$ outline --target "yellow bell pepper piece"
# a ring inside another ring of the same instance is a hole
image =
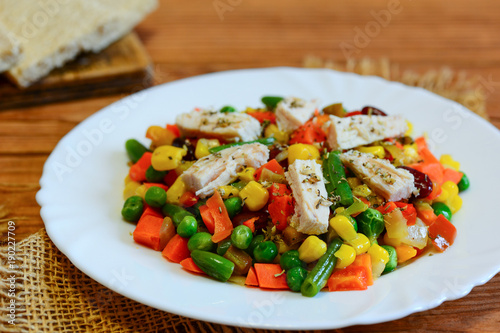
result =
[[[372,146],[368,147],[359,147],[355,149],[363,153],[368,153],[373,155],[378,158],[384,158],[385,156],[385,152],[384,147],[380,146]]]
[[[298,250],[299,254],[299,259],[305,262],[305,263],[309,263],[317,260],[326,253],[327,247],[326,243],[320,239],[316,236],[308,236],[301,245]]]
[[[225,199],[229,199],[227,198],[238,196],[239,194],[239,190],[236,188],[230,185],[225,185],[227,186],[220,186],[218,189],[219,193],[220,193],[222,198]]]
[[[354,195],[358,197],[363,197],[365,198],[373,194],[372,193],[371,189],[365,184],[361,184],[363,185],[359,185],[352,189],[353,196]]]
[[[319,150],[313,145],[305,144],[297,143],[299,144],[294,144],[288,147],[288,161],[291,165],[296,159],[303,160],[317,160],[320,156]]]
[[[357,238],[357,234],[354,228],[354,227],[347,217],[340,215],[338,215],[329,220],[330,225],[337,233],[342,239],[346,241],[350,241],[356,238]]]
[[[355,177],[349,177],[348,176],[347,181],[351,189],[353,189],[358,186],[363,184],[359,178]]]
[[[269,192],[259,183],[255,181],[250,181],[239,193],[240,198],[242,199],[244,203],[250,211],[257,211],[261,209],[266,205],[269,198]]]
[[[237,175],[239,178],[241,180],[245,182],[255,181],[255,179],[254,175],[256,170],[255,169],[251,167],[248,167],[237,173]]]
[[[353,263],[356,257],[356,253],[355,249],[351,246],[350,245],[342,244],[339,250],[333,254],[338,259],[335,268],[344,268],[348,266]]]
[[[158,171],[165,171],[174,169],[178,167],[181,163],[182,157],[186,155],[186,150],[181,148],[167,145],[156,148],[153,153],[151,160],[153,168]]]
[[[282,144],[286,144],[289,140],[289,135],[285,132],[279,130],[278,126],[274,124],[269,124],[266,128],[264,132],[264,135],[266,138],[273,137],[280,143]]]
[[[179,199],[187,190],[186,184],[182,181],[181,177],[178,177],[172,185],[167,191],[166,194],[167,194],[167,198],[166,202],[172,204],[178,204],[180,203]]]
[[[175,135],[170,131],[165,128],[158,126],[150,126],[147,131],[146,133],[146,137],[152,140],[152,145],[153,147],[157,147],[165,145],[171,145],[174,139],[175,139]]]
[[[195,150],[195,156],[198,160],[206,156],[210,155],[209,149],[215,147],[220,146],[220,144],[219,140],[215,139],[208,139],[202,138],[198,140]]]

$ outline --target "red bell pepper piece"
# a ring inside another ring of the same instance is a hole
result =
[[[135,164],[130,167],[129,174],[130,178],[134,181],[141,182],[146,180],[146,171],[151,165],[151,161],[152,153],[150,152],[145,152],[142,156]]]
[[[282,166],[278,163],[276,159],[273,159],[263,165],[255,171],[254,175],[255,179],[259,179],[263,169],[267,169],[277,174],[284,175],[284,170]]]

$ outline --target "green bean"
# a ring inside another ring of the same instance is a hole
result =
[[[191,257],[197,266],[202,270],[208,275],[220,281],[224,282],[228,280],[231,276],[233,272],[234,268],[234,263],[227,259],[221,256],[211,252],[203,251],[199,250],[195,250],[191,252]]]
[[[166,203],[162,208],[162,211],[165,216],[169,216],[172,220],[173,221],[175,226],[177,227],[181,222],[185,216],[194,216],[193,214],[181,207],[171,204]]]
[[[279,102],[283,100],[283,97],[275,96],[263,96],[261,100],[266,106],[269,109],[267,110],[272,110],[276,108]]]
[[[344,167],[339,157],[340,153],[339,151],[333,151],[328,154],[328,157],[323,160],[323,170],[324,176],[327,181],[325,185],[328,195],[333,204],[330,208],[334,209],[340,206],[348,206],[352,205],[354,201],[352,191],[346,179]]]
[[[142,156],[145,152],[150,151],[146,147],[136,140],[134,139],[130,139],[126,141],[125,146],[128,156],[133,163],[136,163]]]
[[[326,253],[320,258],[315,266],[308,274],[301,287],[301,292],[303,296],[312,297],[316,295],[326,284],[335,266],[338,258],[334,255],[339,249],[343,243],[340,238],[336,238],[330,244],[327,249]]]
[[[215,249],[215,245],[212,241],[211,239],[212,235],[210,233],[206,232],[199,232],[190,237],[190,238],[188,242],[188,248],[191,252],[195,250],[201,250],[211,252]]]
[[[260,143],[268,146],[273,144],[275,142],[275,138],[274,137],[270,137],[268,138],[264,138],[251,141],[243,142],[237,142],[219,146],[208,149],[211,154],[216,153],[228,148],[232,148],[230,147],[245,145],[245,144]]]
[[[231,240],[230,239],[226,239],[221,241],[218,243],[217,249],[216,251],[218,255],[224,256],[224,255],[232,244]]]
[[[144,206],[142,199],[140,196],[130,196],[125,202],[122,209],[121,213],[124,219],[130,222],[137,222],[140,218],[143,212]]]

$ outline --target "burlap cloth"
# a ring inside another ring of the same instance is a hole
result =
[[[202,322],[157,310],[124,297],[106,288],[79,271],[52,243],[44,229],[16,244],[16,262],[19,266],[11,269],[7,266],[8,256],[7,245],[0,248],[0,260],[2,264],[0,268],[0,332],[158,332],[266,332],[262,330],[245,329]],[[456,101],[483,117],[487,118],[485,103],[486,92],[479,77],[470,77],[463,73],[458,73],[446,68],[419,73],[408,71],[401,72],[397,66],[384,59],[375,61],[367,59],[339,64],[311,57],[305,60],[305,67],[325,67],[367,75],[376,75],[413,86],[419,86]],[[10,285],[8,278],[14,275],[16,279],[16,324],[12,325],[8,322],[9,306],[11,299],[8,294]]]

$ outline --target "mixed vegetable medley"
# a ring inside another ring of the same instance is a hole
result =
[[[145,136],[152,141],[148,148],[133,138],[126,142],[126,150],[130,159],[130,169],[125,181],[123,219],[137,224],[132,236],[135,242],[161,252],[166,259],[193,273],[265,289],[288,289],[312,297],[324,288],[330,291],[364,290],[382,275],[390,273],[429,251],[444,252],[454,241],[458,231],[450,221],[463,205],[459,193],[469,188],[469,179],[460,169],[460,164],[449,155],[436,158],[428,148],[425,137],[410,138],[412,124],[400,116],[389,115],[374,107],[367,106],[358,111],[347,112],[340,102],[320,109],[317,102],[293,97],[262,97],[263,106],[239,111],[230,105],[217,110],[197,109],[177,116],[175,124],[149,127]]]

